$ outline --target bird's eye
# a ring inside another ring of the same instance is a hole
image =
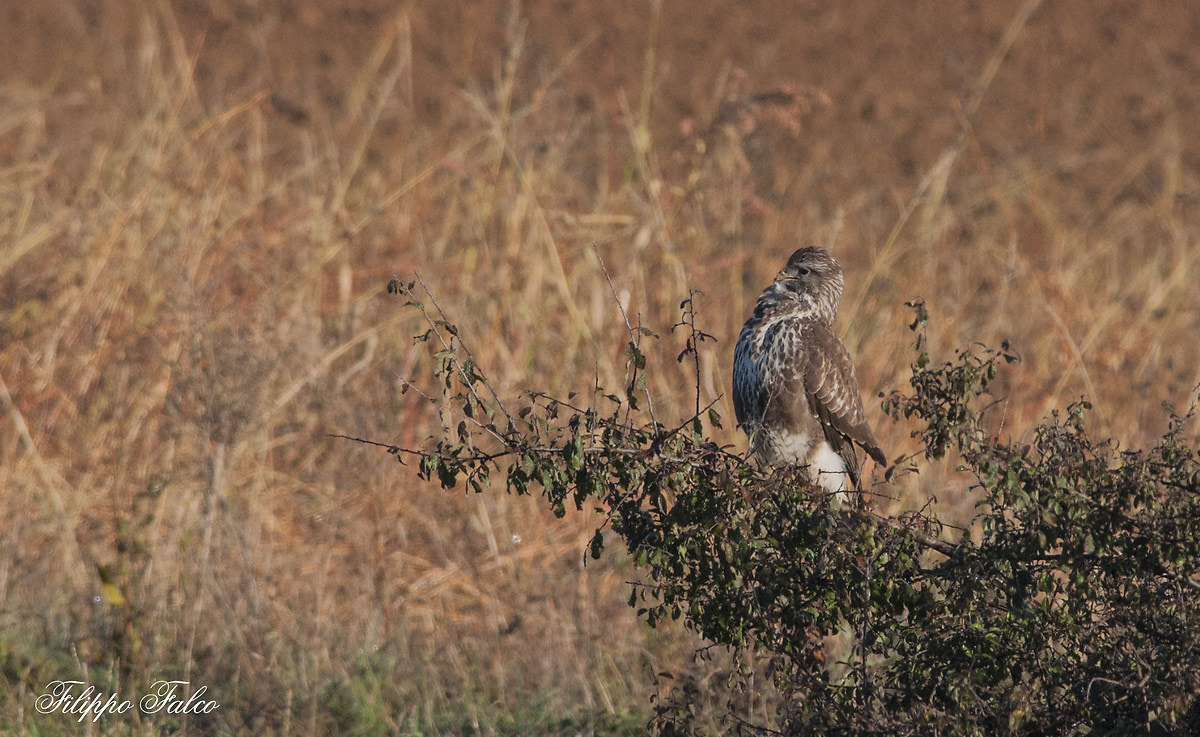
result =
[[[806,267],[800,267],[796,270],[798,275],[802,276],[806,276],[810,273],[810,269]]]

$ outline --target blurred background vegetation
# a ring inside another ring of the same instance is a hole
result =
[[[0,615],[0,732],[77,733],[74,720],[34,712],[33,700],[51,679],[80,678],[125,695],[163,677],[205,685],[222,708],[205,718],[101,721],[102,732],[535,734],[635,732],[650,713],[646,695],[658,670],[720,678],[720,663],[692,661],[697,642],[671,627],[648,630],[625,605],[633,569],[616,553],[582,566],[596,519],[585,512],[559,522],[537,499],[444,493],[368,447],[328,438],[336,432],[414,447],[443,432],[443,418],[402,383],[432,381],[429,354],[410,341],[424,326],[383,289],[390,277],[420,272],[503,393],[534,389],[561,394],[622,385],[626,329],[614,299],[663,338],[646,346],[659,413],[682,418],[693,405],[694,366],[677,364],[679,304],[695,288],[700,327],[721,340],[700,347],[701,391],[727,419],[723,441],[740,444],[727,391],[733,340],[757,293],[799,244],[828,246],[848,271],[839,329],[854,356],[875,432],[891,458],[916,448],[907,428],[886,420],[874,396],[906,382],[912,357],[907,299],[926,299],[934,360],[962,345],[1008,341],[1025,359],[992,388],[1005,402],[1001,432],[1019,438],[1050,411],[1086,394],[1096,431],[1138,448],[1163,434],[1166,402],[1183,409],[1200,381],[1200,17],[1187,2],[945,3],[622,0],[601,4],[552,1],[64,0],[0,8]],[[897,509],[938,497],[942,518],[966,517],[972,504],[950,462],[895,487]]]

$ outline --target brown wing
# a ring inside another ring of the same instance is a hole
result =
[[[859,488],[859,468],[852,444],[858,444],[880,465],[887,466],[886,458],[867,422],[852,361],[845,347],[826,325],[815,321],[805,327],[803,343],[808,354],[803,378],[805,393],[812,410],[820,420],[826,439],[845,461],[854,486]]]

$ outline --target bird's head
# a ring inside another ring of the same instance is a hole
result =
[[[805,247],[794,252],[777,276],[771,288],[795,295],[796,300],[809,304],[821,319],[831,324],[841,299],[844,283],[843,270],[836,260],[825,250],[815,247]]]

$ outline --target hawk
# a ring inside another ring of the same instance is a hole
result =
[[[794,251],[785,266],[758,299],[753,314],[742,328],[734,353],[733,396],[737,420],[749,437],[751,451],[769,466],[805,465],[812,480],[831,493],[860,489],[860,471],[854,448],[857,443],[882,467],[888,463],[867,422],[852,361],[846,348],[831,328],[843,291],[844,280],[842,268],[825,249],[809,247]]]

